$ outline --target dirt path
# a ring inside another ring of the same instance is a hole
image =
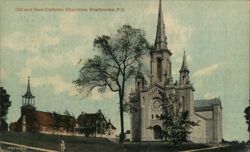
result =
[[[203,151],[216,149],[224,147],[228,147],[228,145],[223,145],[225,146],[216,146],[208,148],[204,148],[191,150],[179,151],[182,152],[196,152]]]

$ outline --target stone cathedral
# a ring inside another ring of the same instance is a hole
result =
[[[165,32],[165,27],[162,8],[161,0],[159,2],[158,18],[154,48],[150,53],[151,58],[150,63],[150,84],[146,86],[144,74],[139,71],[135,79],[135,91],[130,92],[130,101],[133,108],[138,109],[131,113],[131,141],[161,141],[162,139],[161,131],[164,130],[163,121],[158,118],[165,111],[162,107],[159,92],[164,92],[168,96],[174,96],[177,100],[171,104],[179,111],[189,111],[189,117],[192,121],[199,122],[199,126],[195,126],[188,138],[189,141],[197,143],[218,143],[222,141],[222,109],[221,102],[219,98],[210,99],[194,100],[194,92],[195,90],[189,75],[190,71],[188,69],[185,52],[184,54],[182,64],[179,71],[179,80],[174,82],[172,75],[171,51],[168,47],[167,38]]]

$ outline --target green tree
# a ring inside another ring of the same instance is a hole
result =
[[[81,123],[79,129],[79,131],[82,135],[83,133],[86,137],[90,137],[89,136],[94,134],[96,131],[96,125],[92,123],[87,123],[89,122],[85,123]]]
[[[76,121],[75,120],[74,115],[67,110],[64,112],[64,115],[62,119],[63,119],[64,126],[67,132],[69,132],[73,133]]]
[[[87,114],[83,115],[80,117],[78,117],[79,129],[80,133],[82,134],[82,133],[87,137],[91,136],[89,135],[100,134],[101,136],[106,133],[107,128],[107,124],[106,120],[100,110],[99,110],[94,119],[88,116],[90,115]]]
[[[246,122],[248,126],[248,132],[250,132],[250,106],[249,106],[247,107],[246,107],[244,111],[245,115],[244,117],[246,118]]]
[[[178,100],[175,95],[171,94],[167,96],[166,93],[164,93],[160,92],[162,104],[162,108],[164,109],[164,113],[158,118],[162,120],[163,120],[163,126],[162,135],[166,141],[170,142],[176,145],[176,144],[181,143],[187,141],[187,138],[189,134],[191,134],[192,131],[191,131],[194,126],[198,126],[198,122],[194,122],[189,119],[188,111],[186,111],[180,112],[173,104],[177,102]]]
[[[98,50],[100,53],[92,58],[87,60],[83,65],[80,71],[78,79],[72,82],[78,87],[82,88],[82,90],[88,94],[97,87],[99,92],[105,92],[108,88],[112,91],[118,93],[119,99],[120,119],[121,125],[120,142],[124,142],[123,141],[125,137],[124,130],[124,125],[123,110],[124,98],[126,86],[126,82],[135,75],[136,71],[136,66],[142,62],[140,60],[143,54],[144,54],[148,51],[149,47],[147,40],[146,40],[144,31],[132,27],[128,25],[124,25],[118,29],[116,34],[112,37],[107,35],[97,36],[94,41],[94,48]]]
[[[0,109],[1,119],[6,120],[7,118],[8,110],[11,105],[11,101],[9,100],[10,96],[11,95],[7,94],[7,91],[2,87],[0,87],[0,102],[1,106]]]

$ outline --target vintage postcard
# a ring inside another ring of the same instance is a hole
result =
[[[237,151],[244,152],[250,151],[250,145],[249,68],[249,1],[245,0],[222,0],[218,1],[178,0],[67,0],[58,1],[54,0],[35,1],[29,0],[0,0],[0,90],[1,96],[0,151],[8,152],[15,151],[106,152],[150,152],[183,151]]]

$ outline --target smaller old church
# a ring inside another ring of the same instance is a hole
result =
[[[110,138],[115,138],[116,134],[116,129],[109,119],[109,121],[107,121],[104,115],[99,109],[97,113],[83,113],[79,115],[77,119],[69,114],[59,114],[55,112],[46,112],[37,110],[35,104],[35,96],[31,92],[30,82],[30,78],[28,77],[27,89],[25,94],[22,97],[21,115],[17,121],[10,124],[10,131],[23,132],[29,132],[47,134],[63,135],[74,136],[86,136],[81,130],[82,128],[89,131],[91,129],[91,136],[97,137]]]
[[[74,134],[74,130],[76,123],[75,119],[73,116],[67,115],[62,115],[54,112],[50,113],[51,112],[38,111],[35,106],[35,96],[32,95],[30,87],[30,80],[28,76],[28,81],[26,93],[22,96],[21,116],[20,117],[16,122],[10,124],[10,127],[9,127],[11,131],[24,132],[36,132],[48,134],[72,135]]]
[[[156,36],[154,45],[154,49],[150,51],[151,58],[149,63],[150,65],[150,81],[149,85],[146,85],[146,80],[143,73],[139,71],[135,79],[135,91],[130,93],[130,99],[132,106],[136,110],[131,113],[131,137],[132,141],[162,141],[161,131],[164,129],[163,121],[158,118],[167,109],[163,109],[161,98],[159,92],[164,92],[169,97],[170,97],[176,100],[169,100],[177,112],[188,111],[189,113],[189,119],[195,122],[199,122],[199,126],[194,127],[188,140],[197,143],[218,143],[222,141],[222,109],[221,102],[219,98],[210,99],[194,100],[194,95],[195,89],[190,77],[190,72],[187,64],[185,52],[184,54],[182,64],[179,71],[179,80],[173,81],[172,73],[171,50],[168,48],[167,37],[165,33],[165,27],[161,0],[159,2],[158,19],[156,31]]]

